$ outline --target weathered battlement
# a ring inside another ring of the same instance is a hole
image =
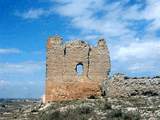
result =
[[[51,37],[48,39],[47,48],[46,73],[47,71],[46,78],[46,102],[52,101],[63,100],[74,99],[85,98],[94,95],[100,95],[101,93],[101,85],[102,81],[106,80],[108,77],[110,70],[110,59],[108,49],[106,45],[106,43],[104,39],[100,39],[97,44],[97,47],[89,46],[86,42],[77,40],[67,43],[63,43],[62,38],[58,36],[54,36],[56,37]],[[78,73],[78,67],[81,66],[81,70],[82,74],[80,76]]]

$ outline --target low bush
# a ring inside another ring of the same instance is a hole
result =
[[[40,120],[88,120],[90,116],[91,116],[95,115],[93,113],[93,109],[91,107],[87,106],[80,106],[74,109],[68,109],[65,111],[61,111],[57,110],[50,112],[46,113],[48,112],[43,113],[39,119]]]
[[[106,103],[105,101],[103,110],[107,110],[112,109],[111,103],[107,102]]]
[[[138,111],[132,112],[124,112],[120,109],[117,110],[116,108],[115,110],[113,110],[107,114],[106,118],[108,118],[108,120],[140,120],[140,113]]]

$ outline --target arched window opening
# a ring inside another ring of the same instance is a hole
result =
[[[83,65],[84,64],[80,63],[76,65],[76,69],[75,69],[78,76],[82,75],[84,70]]]

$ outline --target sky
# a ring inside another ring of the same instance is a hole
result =
[[[84,40],[95,47],[98,39],[105,38],[110,53],[111,63],[111,75],[115,73],[123,73],[129,76],[155,76],[160,75],[160,17],[160,0],[0,0],[0,98],[39,98],[44,94],[45,82],[45,64],[46,44],[49,36],[59,35],[63,38],[64,42],[71,40]]]

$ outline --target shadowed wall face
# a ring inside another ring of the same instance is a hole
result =
[[[47,71],[46,80],[46,102],[53,101],[57,101],[73,99],[85,98],[90,96],[93,95],[100,95],[101,93],[100,86],[102,81],[107,79],[110,69],[110,64],[109,53],[106,45],[105,40],[102,39],[98,41],[98,43],[97,47],[92,47],[84,42],[85,41],[74,41],[64,44],[62,44],[62,40],[60,37],[56,36],[56,37],[49,38],[47,46],[47,52],[46,73]]]

